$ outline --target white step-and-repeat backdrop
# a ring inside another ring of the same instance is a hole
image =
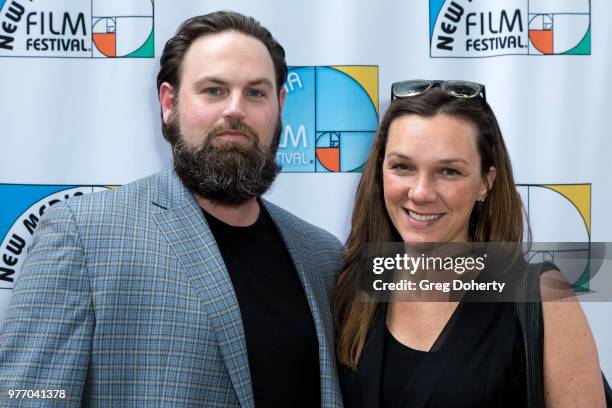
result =
[[[486,84],[487,98],[497,115],[510,152],[519,188],[527,206],[535,241],[574,241],[586,243],[612,241],[612,217],[608,216],[612,197],[611,123],[612,59],[612,2],[605,0],[311,0],[209,0],[205,1],[135,0],[0,0],[0,323],[33,234],[43,211],[57,201],[130,182],[164,168],[170,161],[170,148],[162,138],[155,80],[163,44],[186,17],[229,8],[255,17],[268,27],[285,47],[290,68],[283,134],[277,160],[285,167],[267,198],[346,240],[355,188],[378,122],[388,105],[391,82],[406,79],[466,79]],[[612,330],[609,325],[612,303],[582,302],[598,345],[603,369],[612,377]]]

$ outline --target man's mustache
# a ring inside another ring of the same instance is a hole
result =
[[[250,139],[255,142],[259,142],[259,137],[256,131],[252,127],[238,119],[233,118],[229,118],[209,129],[207,133],[208,135],[207,139],[214,137],[223,133],[230,132],[242,133]]]

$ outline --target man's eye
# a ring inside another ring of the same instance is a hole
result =
[[[211,88],[206,88],[202,91],[207,95],[214,96],[219,96],[223,94],[223,90],[221,88],[215,87],[209,87]]]
[[[261,91],[257,89],[251,89],[247,91],[247,95],[250,97],[256,97],[256,98],[265,96],[265,94]]]

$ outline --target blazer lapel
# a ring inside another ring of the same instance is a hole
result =
[[[196,201],[173,173],[170,177],[170,192],[166,198],[176,202],[176,196],[180,197],[179,203],[167,202],[162,197],[154,202],[158,207],[162,207],[158,213],[154,214],[154,219],[185,270],[192,286],[199,293],[207,315],[213,325],[223,358],[239,401],[242,407],[255,407],[248,361],[245,335],[238,302],[227,270],[214,238]],[[182,190],[184,194],[176,194],[176,190]]]
[[[278,229],[293,262],[304,290],[314,322],[319,345],[319,354],[321,377],[321,384],[322,406],[339,406],[340,394],[338,378],[336,367],[334,347],[334,331],[330,311],[329,300],[324,286],[316,272],[318,267],[315,259],[303,248],[309,244],[304,241],[299,232],[289,225],[283,213],[277,210],[266,202],[262,200]]]

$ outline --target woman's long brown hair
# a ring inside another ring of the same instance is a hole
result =
[[[521,242],[523,237],[523,206],[514,182],[510,160],[496,119],[489,105],[481,98],[456,98],[438,88],[434,88],[421,95],[392,101],[378,129],[356,193],[352,219],[352,228],[345,248],[343,269],[339,277],[333,299],[334,318],[339,335],[337,354],[341,366],[352,369],[356,368],[363,352],[367,335],[377,309],[377,304],[362,302],[361,276],[358,267],[364,243],[402,241],[389,217],[384,203],[382,179],[382,166],[390,124],[398,117],[411,114],[427,117],[443,114],[465,120],[476,125],[478,130],[477,145],[481,160],[481,172],[484,177],[492,165],[496,170],[496,177],[485,201],[471,212],[469,229],[470,237],[475,242]]]

